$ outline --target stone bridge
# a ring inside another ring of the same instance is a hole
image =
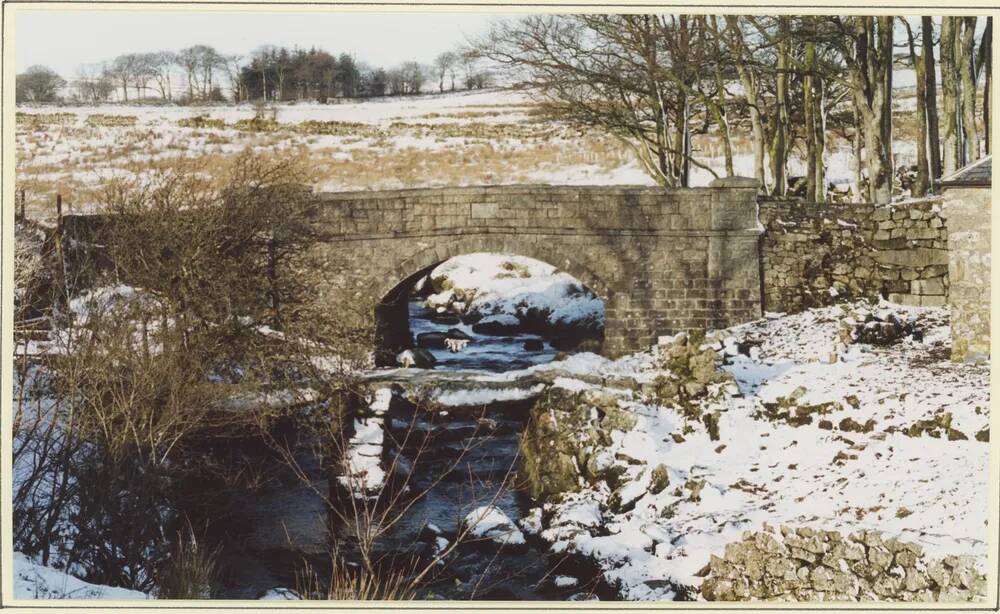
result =
[[[606,324],[603,352],[613,356],[650,346],[658,335],[731,325],[761,316],[761,286],[756,181],[729,177],[707,188],[673,189],[641,187],[496,186],[316,194],[321,201],[318,217],[326,238],[319,247],[325,282],[319,291],[342,297],[346,291],[376,316],[384,350],[394,349],[392,339],[407,331],[406,298],[414,282],[438,264],[454,256],[476,252],[497,252],[535,258],[572,275],[604,300]]]

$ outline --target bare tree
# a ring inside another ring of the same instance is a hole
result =
[[[545,109],[553,116],[585,126],[601,126],[632,148],[646,171],[662,185],[687,186],[691,164],[716,175],[715,170],[695,160],[691,150],[690,123],[696,104],[715,106],[714,77],[711,61],[716,43],[704,21],[694,21],[684,16],[644,15],[532,16],[515,22],[500,22],[479,46],[478,53],[516,71],[522,82],[539,92]],[[713,83],[701,88],[697,80],[705,73],[713,79]]]
[[[108,76],[113,79],[117,86],[121,88],[123,101],[128,101],[128,88],[134,84],[136,75],[139,68],[139,57],[135,54],[124,54],[117,57],[108,64],[107,69]]]
[[[222,60],[222,65],[226,72],[230,85],[230,90],[232,98],[234,102],[240,102],[247,99],[248,96],[243,82],[242,73],[244,66],[244,57],[238,54],[223,56]]]
[[[438,80],[439,92],[443,92],[445,88],[445,79],[446,75],[451,74],[451,90],[455,90],[454,75],[454,69],[458,59],[454,52],[445,52],[437,56],[434,62],[434,68],[437,74]]]
[[[181,50],[177,54],[177,63],[185,73],[188,87],[188,98],[205,100],[209,99],[215,86],[215,75],[218,69],[224,66],[224,58],[212,47],[205,45],[195,45]]]
[[[976,124],[976,81],[977,73],[975,46],[975,34],[977,17],[963,17],[961,23],[962,27],[958,68],[960,76],[961,92],[961,122],[963,134],[962,165],[970,163],[978,159],[980,155],[978,132]]]
[[[942,173],[948,175],[959,168],[962,154],[961,135],[961,100],[959,67],[961,18],[945,16],[941,18],[940,47],[940,64],[942,87],[942,103],[944,116],[943,159]]]
[[[404,82],[404,93],[409,94],[417,94],[421,93],[425,80],[425,71],[423,66],[416,62],[404,62],[400,67],[401,75]]]
[[[833,20],[839,26],[842,37],[840,41],[841,53],[846,60],[848,76],[853,92],[853,100],[858,119],[858,144],[862,141],[867,173],[867,198],[872,202],[885,203],[891,200],[893,169],[891,143],[886,137],[892,132],[885,124],[891,121],[892,92],[888,87],[892,82],[885,74],[893,69],[893,17],[838,17]]]
[[[146,61],[146,65],[149,71],[149,76],[154,82],[161,98],[164,100],[172,100],[172,91],[171,76],[174,68],[177,64],[177,57],[173,52],[167,51],[154,52],[156,53],[147,54]]]

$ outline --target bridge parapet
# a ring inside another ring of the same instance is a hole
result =
[[[756,182],[728,179],[706,188],[674,189],[640,186],[546,186],[524,185],[320,193],[319,222],[325,226],[329,239],[322,249],[337,292],[353,288],[359,298],[380,305],[387,296],[398,298],[399,284],[453,256],[484,251],[515,254],[543,260],[577,277],[605,300],[606,330],[605,351],[616,354],[648,347],[658,335],[731,325],[760,316],[760,290]]]

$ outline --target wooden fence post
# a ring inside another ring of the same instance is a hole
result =
[[[19,190],[19,198],[17,220],[21,221],[25,220],[25,208],[26,194],[24,189]]]

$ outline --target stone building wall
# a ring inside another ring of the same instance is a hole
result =
[[[847,298],[884,298],[902,304],[933,306],[945,305],[948,293],[948,233],[939,198],[887,205],[815,203],[787,200],[763,200],[759,205],[759,217],[765,231],[761,239],[761,267],[764,309],[768,311],[795,311],[834,303]]]
[[[990,353],[990,330],[991,204],[991,188],[987,187],[958,187],[946,189],[943,196],[943,211],[948,220],[949,242],[949,267],[952,340],[952,359],[959,361],[977,362],[988,360]]]
[[[662,188],[628,187],[501,186],[336,193],[321,193],[318,223],[328,234],[320,248],[325,278],[321,291],[355,295],[359,304],[374,307],[395,294],[417,274],[453,256],[484,251],[521,255],[544,261],[576,277],[604,300],[606,321],[604,351],[612,355],[646,348],[654,343],[658,335],[728,326],[761,316],[755,181],[726,179],[709,188],[667,190]]]

